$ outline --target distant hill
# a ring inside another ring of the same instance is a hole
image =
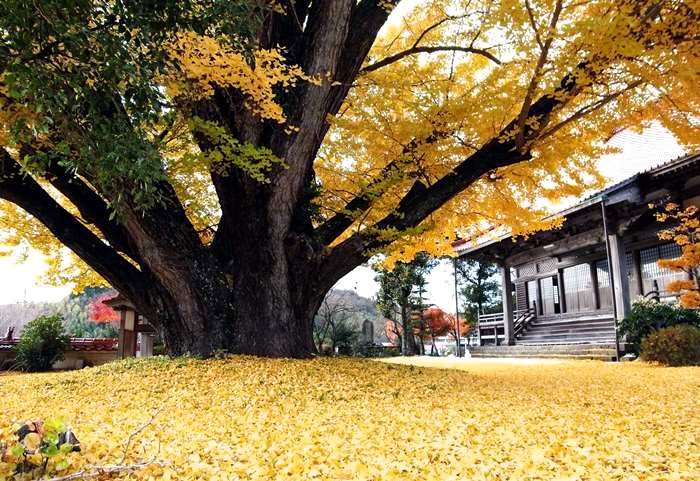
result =
[[[42,315],[60,314],[64,320],[67,333],[74,337],[117,337],[117,329],[109,324],[96,324],[88,319],[88,305],[93,298],[111,290],[110,289],[100,288],[87,288],[83,293],[70,295],[58,303],[23,302],[11,304],[0,305],[0,337],[5,337],[9,327],[14,327],[14,336],[17,338],[26,323]]]
[[[16,337],[26,323],[40,316],[52,314],[58,310],[59,303],[46,303],[22,302],[12,304],[0,305],[0,337],[4,337],[10,327],[14,327]]]
[[[364,315],[369,318],[373,318],[379,316],[375,301],[361,296],[354,291],[341,289],[332,289],[328,295],[331,300],[335,302],[340,302],[352,308],[352,310],[359,314]]]
[[[351,319],[358,329],[361,329],[362,323],[366,320],[371,321],[374,325],[374,338],[375,342],[383,342],[387,340],[384,331],[384,324],[385,320],[379,311],[374,300],[361,296],[354,291],[342,289],[333,289],[328,293],[328,297],[331,303],[341,303],[349,308],[352,312]]]

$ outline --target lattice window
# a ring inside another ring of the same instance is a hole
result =
[[[574,266],[563,269],[564,290],[567,303],[567,311],[572,312],[587,311],[596,309],[591,274],[591,269],[589,264],[581,264]]]
[[[599,288],[608,287],[610,286],[610,280],[608,264],[607,259],[603,259],[596,262],[595,264],[597,280]]]
[[[536,281],[530,281],[526,283],[527,287],[527,295],[528,307],[533,307],[533,303],[538,303],[537,294],[537,286]]]
[[[590,268],[588,264],[580,264],[575,266],[566,268],[563,272],[564,276],[564,283],[567,294],[570,291],[580,291],[585,289],[589,289],[592,287],[592,283],[590,275]]]
[[[553,286],[550,278],[543,278],[545,279],[540,279],[540,283],[541,293],[543,300],[553,299]]]
[[[661,259],[673,259],[681,256],[681,249],[676,243],[670,243],[646,249],[640,251],[641,269],[643,279],[656,279],[662,277],[675,275],[675,272],[669,269],[659,267],[657,261]]]
[[[556,260],[553,258],[550,258],[539,261],[537,264],[537,271],[541,273],[544,272],[548,272],[553,271],[556,265]]]
[[[518,268],[518,277],[522,277],[531,276],[536,274],[536,268],[534,263],[529,263],[531,264],[526,264],[519,267]]]

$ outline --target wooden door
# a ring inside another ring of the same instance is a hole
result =
[[[557,313],[558,299],[558,291],[556,283],[556,275],[551,277],[547,277],[539,280],[540,284],[540,289],[542,300],[542,314],[546,316],[555,314]]]

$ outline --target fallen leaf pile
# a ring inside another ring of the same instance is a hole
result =
[[[229,480],[295,480],[302,479],[367,480],[688,480],[700,480],[700,368],[663,368],[638,363],[612,364],[590,361],[576,361],[553,364],[516,365],[493,362],[475,362],[444,370],[350,359],[278,360],[237,357],[219,360],[167,359],[130,360],[74,372],[0,375],[0,436],[10,437],[13,427],[27,419],[62,418],[80,438],[83,453],[72,453],[65,475],[91,466],[120,463],[128,436],[143,427],[129,447],[124,463],[137,463],[155,459],[163,461],[127,475],[128,479]]]

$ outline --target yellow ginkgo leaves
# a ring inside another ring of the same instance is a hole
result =
[[[456,364],[465,371],[385,364],[368,360],[326,359],[299,361],[237,357],[222,360],[162,359],[127,361],[75,372],[0,376],[0,431],[7,437],[14,424],[30,419],[61,417],[71,426],[81,442],[82,452],[72,454],[69,472],[120,461],[127,436],[156,417],[132,442],[125,463],[157,459],[165,465],[153,465],[129,475],[129,479],[228,480],[538,480],[604,481],[615,480],[697,480],[700,473],[700,368],[659,368],[643,364],[608,364],[590,361],[512,365],[492,361]]]
[[[190,32],[186,32],[179,35],[172,45],[171,53],[179,68],[166,81],[170,94],[174,97],[184,94],[196,98],[210,97],[216,88],[234,87],[248,99],[246,106],[262,118],[274,120],[279,123],[285,123],[285,117],[281,106],[276,103],[273,88],[279,86],[284,88],[292,86],[301,80],[312,81],[298,66],[288,65],[280,51],[260,49],[254,52],[252,61],[246,59],[242,53],[226,47],[214,38]]]

